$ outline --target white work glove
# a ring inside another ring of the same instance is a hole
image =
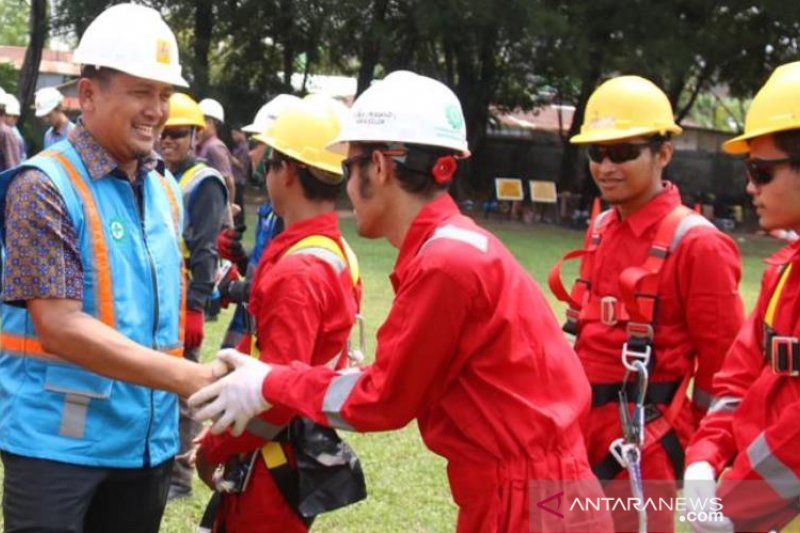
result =
[[[198,409],[193,416],[198,421],[214,419],[215,421],[211,428],[212,433],[219,434],[232,425],[232,432],[235,437],[241,435],[245,429],[249,420],[271,406],[262,396],[262,384],[271,370],[271,366],[233,349],[224,349],[217,353],[217,359],[225,363],[232,371],[219,380],[201,389],[189,398],[188,405],[193,409]]]
[[[695,533],[734,533],[734,525],[719,509],[719,503],[716,499],[716,474],[709,462],[701,461],[689,465],[684,472],[684,494],[687,512],[681,516],[681,521],[687,521]],[[708,520],[700,521],[696,515],[709,516]]]

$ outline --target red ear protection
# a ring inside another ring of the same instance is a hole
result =
[[[454,156],[449,155],[438,158],[432,170],[432,172],[434,179],[437,184],[444,184],[450,182],[457,169],[457,162]]]

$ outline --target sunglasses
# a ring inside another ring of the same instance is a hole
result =
[[[622,143],[607,145],[601,145],[593,144],[588,146],[587,151],[588,158],[593,162],[600,163],[607,157],[612,163],[617,164],[623,163],[637,159],[641,154],[642,150],[647,147],[653,146],[655,142],[646,142],[642,143]]]
[[[785,164],[789,164],[800,165],[800,159],[796,158],[788,157],[787,158],[771,159],[763,159],[753,158],[744,160],[749,179],[753,184],[761,186],[766,185],[771,182],[774,177],[776,167]]]
[[[187,137],[191,134],[191,129],[164,129],[161,134],[161,139],[179,139]]]
[[[360,165],[372,158],[372,152],[353,156],[342,161],[341,165],[342,167],[343,180],[345,181],[349,180],[352,170],[352,166],[356,164]]]

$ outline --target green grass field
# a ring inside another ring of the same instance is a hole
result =
[[[366,473],[369,495],[366,501],[318,518],[313,529],[319,532],[357,532],[392,531],[437,532],[453,531],[455,522],[455,510],[447,485],[444,460],[427,451],[421,441],[414,423],[400,431],[364,435],[342,434],[358,452]],[[582,240],[579,232],[543,225],[530,226],[494,221],[487,224],[507,245],[522,264],[542,286],[560,320],[563,315],[563,306],[552,298],[546,288],[546,276],[551,265],[567,250],[578,246]],[[397,253],[384,241],[369,241],[356,237],[352,220],[342,220],[344,234],[359,256],[365,291],[363,310],[368,326],[368,349],[370,358],[374,348],[375,332],[388,313],[393,297],[388,278]],[[751,308],[757,295],[763,257],[780,247],[778,242],[758,237],[736,236],[744,257],[744,275],[741,289],[747,308]],[[194,532],[210,492],[197,480],[192,497],[168,504],[161,531],[171,533]],[[208,323],[203,358],[210,359],[218,347],[230,313],[224,312],[219,321]],[[564,271],[565,280],[571,279],[572,273]]]

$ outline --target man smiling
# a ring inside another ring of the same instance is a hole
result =
[[[157,162],[152,146],[165,121],[173,85],[183,85],[175,36],[155,10],[131,4],[119,4],[105,11],[87,27],[74,58],[83,67],[77,87],[83,117],[67,138],[20,167],[0,175],[0,210],[5,251],[0,378],[0,447],[4,469],[3,523],[6,531],[70,532],[158,532],[165,504],[172,460],[178,449],[176,396],[164,390],[186,395],[214,378],[213,367],[183,361],[180,326],[182,317],[182,261],[179,245],[182,216],[178,186]]]
[[[585,249],[564,257],[582,257],[580,277],[568,295],[557,276],[551,275],[551,289],[569,305],[567,330],[576,335],[575,348],[592,385],[592,414],[585,419],[584,432],[590,461],[597,477],[605,481],[627,474],[610,452],[609,445],[622,435],[618,404],[620,390],[633,402],[639,392],[632,382],[623,381],[635,358],[646,364],[651,379],[644,401],[646,408],[646,434],[641,461],[645,480],[680,480],[683,467],[683,449],[694,432],[696,421],[709,408],[711,381],[743,320],[742,304],[737,291],[740,275],[740,261],[736,243],[682,205],[678,187],[662,178],[673,155],[672,135],[681,134],[667,97],[654,83],[637,76],[620,76],[601,84],[589,99],[581,132],[570,141],[587,147],[590,171],[604,199],[613,208],[599,215],[587,233]],[[672,513],[664,512],[650,530],[665,531],[672,527]],[[617,531],[635,529],[628,517],[618,516]],[[687,401],[686,392],[690,380],[694,378],[693,401]]]

